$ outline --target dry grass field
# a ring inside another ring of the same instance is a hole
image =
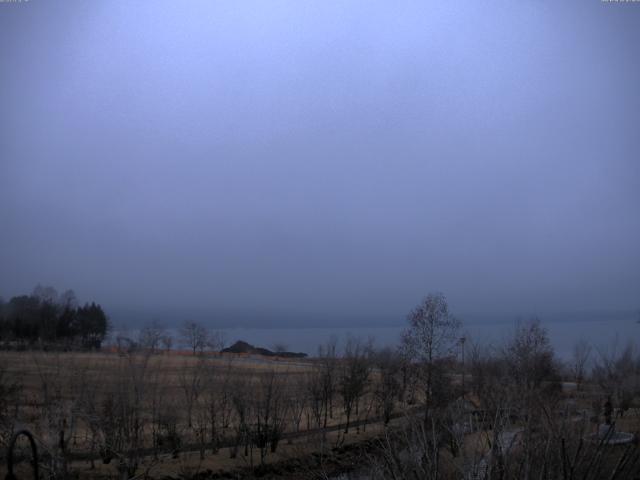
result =
[[[593,438],[604,420],[602,406],[607,397],[602,381],[583,381],[578,389],[575,383],[544,380],[527,389],[518,376],[508,378],[492,359],[472,359],[466,373],[467,394],[460,396],[463,379],[455,364],[448,364],[437,384],[428,424],[423,424],[425,403],[417,379],[387,357],[352,350],[344,355],[304,360],[228,354],[189,355],[179,352],[119,354],[115,352],[0,352],[0,439],[5,445],[14,431],[26,427],[37,439],[43,475],[48,478],[230,478],[320,478],[369,465],[380,474],[377,478],[402,478],[406,472],[422,472],[425,478],[462,478],[491,464],[510,472],[505,478],[517,478],[524,465],[558,465],[578,471],[598,471],[589,465],[593,457],[601,470],[640,473],[638,446],[607,448]],[[640,409],[634,396],[626,409],[612,409],[616,430],[637,435],[640,431]],[[626,478],[598,473],[584,478]],[[27,477],[28,463],[21,463],[20,470]],[[565,447],[572,454],[555,455]],[[574,464],[565,459],[575,455]]]
[[[42,455],[49,460],[50,473],[58,469],[84,477],[121,477],[141,474],[155,476],[182,476],[203,471],[233,471],[306,457],[315,452],[322,454],[371,437],[381,432],[380,407],[375,394],[376,372],[369,372],[349,420],[352,425],[345,434],[347,418],[335,383],[340,365],[333,360],[328,373],[317,362],[230,354],[198,356],[170,353],[154,354],[142,353],[122,355],[115,353],[0,352],[3,385],[14,387],[5,407],[5,415],[14,417],[11,430],[26,428],[35,434]],[[322,384],[326,374],[335,376],[330,385]],[[2,441],[7,442],[10,431],[4,431]]]

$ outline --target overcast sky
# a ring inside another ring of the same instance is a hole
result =
[[[285,318],[303,324],[371,318],[397,321],[429,291],[444,291],[456,313],[523,314],[570,311],[632,310],[640,307],[640,4],[603,3],[599,0],[417,1],[56,1],[0,2],[0,294],[5,298],[31,290],[37,282],[75,290],[81,300],[97,300],[108,310],[199,308],[218,322],[226,315],[264,326]]]

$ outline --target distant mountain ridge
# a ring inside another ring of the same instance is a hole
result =
[[[290,352],[286,351],[280,352],[274,352],[268,349],[260,347],[256,347],[244,341],[239,340],[229,347],[222,350],[222,353],[249,354],[254,354],[272,357],[299,358],[303,358],[307,356],[307,353],[297,352]]]

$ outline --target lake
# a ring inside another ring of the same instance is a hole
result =
[[[376,346],[393,346],[398,345],[404,326],[385,326],[367,327],[360,326],[354,327],[326,328],[322,327],[310,328],[225,328],[220,330],[224,332],[227,345],[241,339],[252,344],[269,348],[278,343],[286,344],[291,351],[298,351],[313,355],[317,353],[318,345],[325,343],[334,335],[338,338],[339,344],[343,344],[350,335],[366,339],[372,337]],[[542,325],[548,330],[551,342],[558,356],[565,359],[570,357],[575,343],[582,338],[598,349],[622,348],[630,341],[637,342],[640,338],[640,326],[635,315],[629,314],[583,319],[578,318],[541,320]],[[502,321],[465,322],[460,332],[476,342],[498,344],[514,334],[517,320]]]

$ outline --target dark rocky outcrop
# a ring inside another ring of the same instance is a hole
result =
[[[274,352],[268,349],[260,347],[256,347],[246,342],[239,340],[229,347],[222,350],[222,353],[251,354],[260,355],[270,357],[297,358],[303,358],[307,356],[307,354],[299,352]]]

